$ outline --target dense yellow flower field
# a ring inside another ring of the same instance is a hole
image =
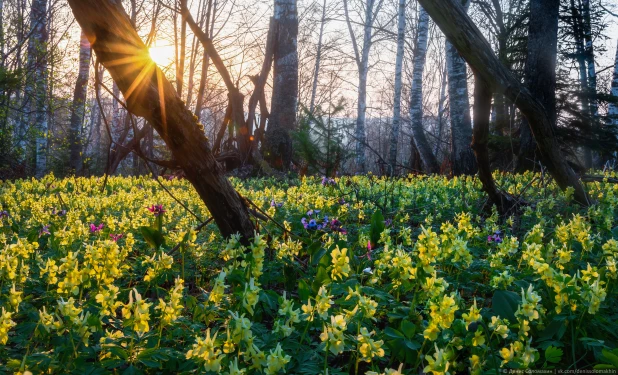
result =
[[[577,206],[542,175],[495,175],[499,186],[526,203],[521,209],[502,218],[489,206],[476,178],[410,177],[391,180],[372,176],[292,180],[232,180],[240,194],[254,202],[270,220],[256,219],[258,230],[249,247],[242,246],[238,237],[222,240],[214,224],[202,225],[210,215],[189,183],[183,180],[143,177],[81,178],[26,180],[0,183],[0,372],[101,374],[108,373],[343,374],[496,373],[505,368],[585,369],[618,367],[618,301],[616,297],[618,246],[618,185],[600,181],[586,186],[596,203],[588,209]]]

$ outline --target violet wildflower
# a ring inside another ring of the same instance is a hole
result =
[[[0,219],[8,218],[9,216],[9,215],[8,211],[4,210],[2,211],[0,211]]]
[[[122,238],[123,238],[123,234],[110,234],[110,238],[111,236],[112,241],[116,242]]]
[[[46,234],[51,234],[49,230],[50,225],[48,224],[42,227],[39,232],[39,238]]]
[[[161,204],[157,204],[159,205],[153,205],[150,207],[146,207],[150,212],[154,214],[155,217],[157,217],[161,215],[166,212],[166,211]]]
[[[501,236],[502,232],[500,230],[496,230],[492,235],[489,235],[487,239],[488,243],[492,243],[493,242],[498,243],[498,244],[503,242],[503,240]]]
[[[90,232],[93,233],[97,233],[101,231],[104,227],[104,224],[102,223],[97,226],[95,224],[91,223],[90,226]]]

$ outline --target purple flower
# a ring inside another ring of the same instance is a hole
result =
[[[116,242],[120,239],[123,238],[123,234],[110,234],[111,239],[115,242]]]
[[[155,217],[157,217],[161,215],[166,212],[166,211],[161,204],[157,204],[159,205],[153,205],[150,207],[146,207],[150,212],[154,214]]]
[[[392,219],[388,219],[384,221],[385,226],[388,227],[392,225]]]
[[[275,207],[279,208],[282,207],[283,203],[278,203],[273,199],[272,198],[270,205],[271,207]]]
[[[307,227],[307,229],[312,230],[316,230],[318,229],[318,225],[315,220],[316,219],[312,219],[308,222]]]
[[[336,185],[336,184],[335,180],[331,178],[323,177],[322,180],[321,184],[324,186],[332,186]]]
[[[0,211],[0,219],[8,218],[9,216],[9,215],[8,211],[4,210],[5,211]]]
[[[102,223],[97,226],[95,224],[91,223],[90,226],[90,232],[94,234],[99,232],[104,228],[104,224]]]
[[[498,243],[498,244],[503,242],[503,240],[501,236],[502,232],[500,230],[496,230],[493,235],[489,235],[487,239],[488,243],[492,243],[493,242]]]
[[[39,238],[46,234],[51,234],[49,230],[50,225],[48,224],[42,227],[39,232]]]

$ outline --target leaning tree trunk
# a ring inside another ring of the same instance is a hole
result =
[[[292,140],[291,133],[296,127],[296,113],[298,98],[298,60],[297,43],[298,31],[297,0],[275,0],[274,22],[275,26],[274,64],[273,75],[273,90],[269,122],[264,140],[264,157],[274,167],[281,170],[288,170],[292,159]]]
[[[394,174],[397,161],[397,147],[399,139],[399,135],[401,119],[401,102],[402,80],[402,74],[405,38],[405,20],[406,0],[399,0],[398,19],[397,49],[395,69],[394,97],[393,118],[390,137],[389,156],[389,173],[390,175]]]
[[[224,171],[214,158],[203,131],[191,112],[187,109],[172,85],[149,56],[147,48],[132,26],[121,4],[112,0],[68,0],[77,20],[88,37],[99,60],[106,68],[126,98],[128,109],[135,115],[144,117],[157,131],[169,148],[175,161],[180,165],[211,213],[222,234],[227,237],[239,232],[246,243],[253,235],[254,227],[250,219],[246,204],[224,175]]]
[[[556,86],[556,64],[558,36],[558,21],[560,0],[530,0],[530,14],[527,57],[525,68],[525,78],[526,84],[531,94],[541,101],[550,122],[555,127],[557,121],[555,92]],[[520,147],[517,160],[516,171],[521,172],[533,169],[537,158],[536,153],[537,147],[526,118],[523,118],[520,128]]]
[[[74,91],[73,100],[71,111],[69,141],[70,157],[69,164],[71,169],[76,173],[81,172],[82,160],[82,148],[81,131],[83,122],[85,115],[85,109],[86,99],[89,77],[91,52],[90,43],[84,32],[82,32],[80,42],[79,65],[79,70]]]
[[[511,100],[528,120],[534,137],[539,146],[540,151],[549,171],[559,186],[563,189],[570,187],[574,188],[574,197],[577,202],[586,205],[590,204],[587,194],[577,175],[568,164],[553,133],[552,124],[541,102],[535,97],[498,61],[489,44],[474,23],[467,15],[463,8],[457,4],[455,0],[417,0],[424,7],[449,40],[473,69],[496,91],[503,92],[506,97]]]
[[[426,58],[429,20],[429,15],[421,6],[418,20],[416,46],[415,46],[413,62],[413,76],[411,88],[410,109],[410,118],[414,142],[419,153],[426,173],[430,174],[435,173],[439,173],[440,169],[438,162],[425,135],[423,124],[423,115],[422,100],[423,96],[422,85],[422,81]]]

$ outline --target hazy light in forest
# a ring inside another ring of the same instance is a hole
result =
[[[149,52],[150,56],[154,62],[158,65],[162,67],[167,66],[173,61],[175,52],[174,46],[170,45],[161,45],[157,46],[156,44],[149,48]]]

